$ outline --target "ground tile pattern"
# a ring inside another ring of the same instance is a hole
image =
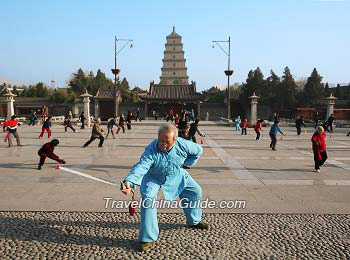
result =
[[[203,220],[211,225],[209,231],[192,229],[185,226],[184,214],[159,214],[159,224],[161,232],[155,247],[150,251],[142,253],[137,250],[138,243],[137,239],[140,217],[139,213],[132,217],[126,213],[60,212],[0,212],[0,259],[192,259],[311,259],[350,259],[350,215],[304,214],[204,214]]]

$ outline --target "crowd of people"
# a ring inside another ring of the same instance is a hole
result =
[[[97,118],[93,123],[90,139],[81,147],[85,148],[91,144],[94,140],[99,139],[98,147],[103,147],[103,142],[111,135],[114,140],[122,129],[122,133],[132,129],[132,120],[141,121],[140,116],[140,111],[138,108],[135,113],[128,111],[127,115],[122,114],[118,117],[114,117],[108,120],[107,125],[107,133],[101,128],[101,119]],[[170,109],[165,115],[165,121],[170,122],[178,128],[178,137],[197,143],[196,133],[201,137],[205,137],[205,134],[200,131],[199,126],[200,120],[195,117],[194,110],[188,111],[182,110],[179,114]],[[314,119],[315,124],[314,126],[316,130],[311,139],[315,163],[315,170],[320,172],[320,166],[323,165],[327,158],[326,147],[326,132],[333,133],[334,114],[331,114],[327,120],[323,122],[319,120],[319,116],[316,112]],[[33,111],[29,118],[28,126],[34,126],[38,121],[42,123],[41,132],[38,138],[43,138],[46,131],[47,137],[51,139],[52,133],[51,126],[52,116],[46,116],[46,108],[37,111]],[[22,146],[18,130],[19,122],[16,115],[13,115],[10,120],[6,120],[2,125],[3,131],[6,133],[3,141],[8,142],[9,147],[13,146],[11,135],[16,139],[17,146]],[[247,128],[253,128],[256,134],[256,141],[260,140],[262,132],[264,120],[258,119],[255,124],[248,126],[248,121],[245,117],[243,121],[239,115],[234,121],[234,126],[236,131],[241,131],[241,135],[247,135]],[[273,117],[273,123],[269,131],[269,135],[271,140],[270,147],[273,151],[277,151],[277,133],[285,135],[279,126],[279,117],[276,112]],[[43,145],[47,148],[40,149],[40,154],[47,154],[45,158],[48,157],[62,163],[64,159],[59,159],[52,151],[59,143],[58,139],[54,139],[50,142]],[[65,134],[69,128],[75,133],[77,132],[72,123],[73,117],[72,112],[68,111],[65,116],[63,124]],[[306,127],[303,116],[299,116],[295,122],[296,132],[297,136],[301,135],[303,126],[306,134]],[[86,124],[86,118],[83,111],[78,118],[81,124],[81,129],[84,129]],[[40,170],[45,160],[44,156],[41,156],[39,166]],[[154,112],[151,114],[158,116]],[[37,113],[41,116],[39,119]],[[350,136],[350,132],[346,135]]]
[[[170,111],[165,118],[167,123],[159,128],[158,138],[147,146],[138,163],[133,167],[128,175],[121,183],[121,191],[125,194],[133,192],[136,186],[140,186],[142,198],[157,198],[158,191],[162,188],[165,198],[171,201],[178,197],[187,199],[190,203],[200,199],[202,195],[202,189],[186,170],[197,162],[203,152],[203,148],[197,144],[196,134],[205,138],[204,133],[199,130],[199,120],[194,113],[189,116],[184,110],[178,115]],[[123,133],[132,129],[132,120],[141,121],[139,109],[134,116],[132,112],[128,112],[126,116],[122,114],[109,119],[107,123],[107,135],[101,125],[101,118],[97,118],[93,123],[90,139],[81,147],[86,148],[95,140],[99,139],[98,147],[101,147],[111,133],[114,140],[122,128]],[[141,251],[149,250],[157,239],[159,234],[156,208],[142,206],[141,211],[141,219],[139,237]],[[327,159],[326,142],[326,131],[333,132],[334,115],[330,115],[325,124],[319,125],[319,121],[314,122],[316,130],[311,138],[315,172],[319,173],[321,167]],[[47,157],[61,164],[66,164],[65,160],[54,153],[55,148],[61,143],[58,139],[53,139],[41,146],[37,153],[39,157],[38,170],[41,170]],[[187,225],[192,228],[208,230],[210,225],[202,221],[202,211],[200,207],[184,208]],[[264,120],[259,119],[248,127],[248,120],[238,116],[234,121],[235,131],[241,131],[240,135],[247,135],[247,128],[253,128],[256,134],[256,141],[260,140]],[[18,130],[19,123],[16,115],[13,115],[10,120],[6,120],[2,125],[5,134],[5,141],[12,147],[11,135],[16,138],[17,145],[21,146]],[[276,114],[268,133],[271,139],[270,148],[276,151],[278,133],[285,135],[279,125],[279,118]],[[49,140],[52,134],[51,127],[52,116],[48,116],[41,113],[42,130],[38,138],[44,138],[45,131]],[[73,117],[72,112],[68,110],[63,123],[65,134],[69,128],[75,133],[76,131],[72,124]],[[302,127],[307,128],[302,115],[295,120],[296,136],[300,136]],[[35,125],[37,119],[36,112],[33,112],[28,125]],[[81,124],[83,130],[86,122],[86,116],[82,112],[79,117]],[[170,158],[172,164],[169,168]]]

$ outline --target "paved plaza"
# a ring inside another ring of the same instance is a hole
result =
[[[336,129],[335,133],[327,136],[327,146],[328,160],[320,173],[315,173],[310,139],[314,130],[310,128],[300,136],[296,135],[295,128],[282,125],[282,130],[288,134],[278,138],[277,151],[269,150],[268,128],[264,128],[262,140],[255,142],[255,132],[248,128],[248,135],[243,136],[233,128],[213,122],[203,122],[199,129],[207,135],[203,140],[204,153],[197,165],[188,170],[191,175],[203,188],[203,197],[218,202],[222,200],[245,201],[245,208],[220,208],[204,209],[204,219],[212,228],[208,231],[187,229],[181,209],[160,209],[159,219],[161,232],[155,249],[147,254],[136,252],[139,217],[139,209],[134,217],[129,216],[126,209],[106,207],[106,198],[117,200],[131,199],[120,193],[118,184],[138,160],[146,145],[156,138],[160,121],[145,121],[134,125],[131,131],[117,135],[117,139],[108,138],[100,149],[97,140],[84,150],[82,146],[91,136],[91,128],[65,134],[62,126],[54,125],[52,138],[60,139],[60,144],[54,151],[68,163],[60,169],[56,169],[57,164],[49,159],[41,171],[36,170],[39,158],[37,152],[40,146],[48,141],[47,135],[42,139],[38,139],[41,127],[20,126],[19,131],[23,146],[8,148],[2,142],[0,148],[0,259],[31,259],[37,257],[56,258],[129,259],[133,258],[158,259],[253,259],[350,259],[350,216],[350,137],[345,136],[349,129]],[[85,174],[115,183],[117,186],[105,184],[80,175]],[[137,191],[136,200],[141,196]]]

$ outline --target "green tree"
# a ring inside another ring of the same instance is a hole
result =
[[[224,90],[223,92],[221,89],[221,91],[213,95],[209,95],[207,99],[207,102],[212,103],[224,103],[225,101],[226,95],[226,91]]]
[[[30,85],[27,91],[26,97],[37,97],[37,94],[35,86]]]
[[[128,82],[126,78],[125,79],[125,76],[121,82],[116,85],[118,85],[118,89],[123,93],[130,91],[130,87]]]
[[[75,93],[79,95],[82,94],[82,93],[84,89],[88,90],[88,78],[85,74],[81,68],[80,67],[76,73],[73,73],[72,78],[70,79],[68,84]]]
[[[44,84],[45,83],[40,82],[35,85],[36,92],[36,96],[39,97],[47,97],[49,94],[49,92],[47,88]]]
[[[266,80],[265,88],[264,93],[263,100],[260,102],[265,103],[271,105],[274,111],[280,107],[280,101],[278,93],[280,87],[281,81],[281,79],[275,74],[273,70],[270,70],[270,75]]]
[[[70,104],[74,103],[77,97],[78,96],[74,93],[76,92],[70,91],[72,92],[68,93],[67,94],[66,102]]]
[[[289,67],[285,67],[280,86],[279,97],[280,95],[281,104],[280,102],[281,107],[280,108],[281,110],[287,107],[294,107],[296,103],[296,100],[297,86],[293,77],[290,71]]]
[[[249,105],[249,96],[251,96],[254,92],[258,95],[260,95],[264,93],[264,88],[266,81],[265,83],[264,77],[259,67],[254,71],[250,70],[245,84],[243,85],[241,94],[240,95],[240,102],[244,107],[248,107]]]
[[[92,91],[92,93],[97,93],[98,89],[112,89],[114,88],[114,84],[111,79],[107,78],[103,72],[99,69],[97,72],[93,82]]]
[[[322,83],[322,78],[318,73],[316,69],[317,68],[314,68],[310,76],[309,78],[308,76],[307,82],[304,88],[303,94],[304,100],[304,104],[307,106],[313,106],[317,103],[322,99],[324,98],[325,91],[324,87]]]
[[[68,95],[66,91],[64,90],[58,89],[60,90],[54,90],[54,92],[52,96],[51,95],[50,100],[56,103],[65,103],[67,99]]]

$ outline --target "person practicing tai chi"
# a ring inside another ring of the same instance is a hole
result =
[[[5,138],[5,142],[8,141],[8,143],[9,147],[13,146],[11,136],[10,136],[11,134],[16,138],[17,146],[22,146],[20,142],[20,138],[18,134],[17,128],[20,124],[19,123],[16,115],[13,115],[10,120],[6,120],[3,124],[2,126],[5,130],[7,133]]]
[[[271,139],[270,148],[275,151],[276,151],[277,140],[276,136],[279,131],[282,135],[285,135],[281,130],[279,126],[278,125],[279,121],[276,120],[272,126],[271,126],[269,134]]]
[[[314,154],[315,170],[318,174],[320,171],[320,167],[324,164],[327,159],[326,144],[326,134],[322,126],[318,126],[317,129],[313,135],[311,139],[313,152]]]
[[[51,118],[53,117],[49,116],[45,121],[43,124],[42,129],[42,131],[40,135],[39,134],[39,139],[43,138],[43,136],[46,130],[48,134],[48,138],[51,138]]]
[[[200,121],[199,119],[195,119],[195,122],[190,124],[190,127],[188,135],[190,140],[191,140],[195,143],[196,143],[196,139],[195,134],[198,133],[201,137],[205,137],[205,135],[201,133],[198,127],[199,121]]]
[[[116,134],[118,134],[121,128],[122,129],[124,134],[125,132],[125,126],[126,120],[124,114],[121,114],[119,118],[119,122],[117,132],[116,130]]]
[[[139,247],[140,251],[148,250],[153,246],[159,235],[159,229],[157,219],[157,208],[153,206],[160,188],[166,200],[173,201],[178,197],[181,199],[182,205],[186,218],[186,222],[189,227],[200,229],[209,229],[209,225],[202,221],[202,210],[198,202],[201,201],[202,193],[202,189],[190,175],[182,166],[191,166],[195,164],[202,154],[202,147],[195,143],[186,140],[182,138],[177,138],[177,128],[171,124],[165,124],[158,129],[158,138],[151,142],[146,148],[139,161],[131,170],[128,176],[122,182],[121,191],[126,195],[133,191],[139,184],[142,197],[141,210],[141,219],[139,235],[138,239],[140,243]]]
[[[297,133],[298,137],[301,133],[301,126],[305,126],[303,127],[306,128],[306,126],[303,119],[303,116],[300,116],[296,121],[296,125]]]
[[[64,120],[64,123],[65,133],[67,133],[67,128],[69,128],[73,130],[73,132],[78,132],[73,128],[70,117],[68,116],[66,116]]]
[[[30,125],[35,126],[36,120],[37,120],[36,111],[33,111],[31,115],[30,116],[30,120],[28,125],[30,126],[32,126]]]
[[[327,120],[327,128],[323,130],[325,131],[328,131],[328,132],[333,133],[333,128],[334,116],[332,113]],[[330,130],[330,132],[328,129],[329,126]]]
[[[113,131],[113,127],[114,125],[117,126],[116,120],[117,122],[117,117],[115,117],[113,118],[108,121],[107,128],[107,132],[106,139],[107,139],[110,132],[112,133],[113,139],[115,139],[115,136]]]
[[[261,130],[262,132],[262,126],[263,120],[259,119],[258,119],[256,124],[254,128],[254,129],[256,133],[256,141],[260,140]]]
[[[319,114],[317,111],[314,116],[315,128],[316,130],[318,126],[318,124],[320,119],[319,118]]]
[[[55,147],[59,144],[59,140],[58,139],[54,139],[50,142],[46,143],[39,149],[38,154],[40,157],[39,165],[38,166],[38,170],[41,170],[44,164],[47,157],[51,159],[56,161],[61,164],[65,164],[66,162],[62,159],[59,158],[54,152]]]
[[[103,137],[104,132],[102,128],[100,127],[101,123],[101,119],[99,118],[97,118],[97,119],[93,126],[92,130],[92,134],[90,140],[87,141],[83,146],[83,148],[85,148],[92,142],[96,139],[98,138],[100,140],[99,143],[98,147],[102,147],[104,142],[104,135]]]
[[[136,123],[138,119],[141,123],[140,114],[140,109],[138,108],[135,114],[135,119]]]
[[[186,117],[185,113],[182,113],[177,125],[179,130],[182,130],[188,123],[187,119],[186,121]]]
[[[131,130],[132,126],[132,116],[133,118],[132,112],[128,112],[126,122],[128,131],[129,130]]]
[[[44,105],[41,110],[41,118],[43,124],[46,120],[46,109]]]
[[[190,140],[189,132],[190,128],[190,126],[188,123],[184,128],[180,130],[179,128],[178,133],[178,137],[185,138],[183,139]]]
[[[247,119],[246,119],[242,121],[241,123],[241,127],[242,131],[241,129],[241,135],[247,135]]]
[[[235,120],[235,123],[236,131],[240,131],[241,130],[240,126],[241,124],[241,120],[239,115]]]
[[[83,111],[82,113],[81,111],[80,117],[79,115],[79,119],[81,122],[81,128],[79,129],[84,129],[85,127],[85,122],[86,118]]]

